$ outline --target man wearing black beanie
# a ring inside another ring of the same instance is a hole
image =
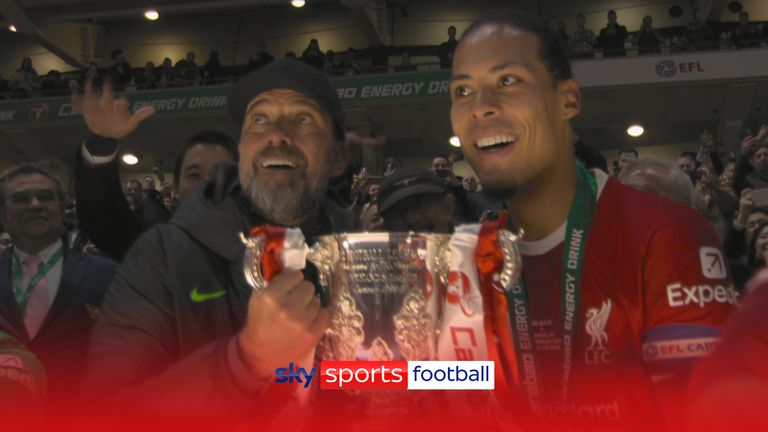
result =
[[[222,429],[265,416],[266,391],[273,384],[275,370],[310,355],[329,323],[329,313],[314,295],[314,286],[300,271],[286,270],[271,280],[263,292],[255,296],[243,275],[244,247],[238,236],[263,223],[301,228],[310,245],[314,236],[355,229],[355,217],[325,200],[328,179],[343,172],[345,165],[340,148],[343,138],[343,111],[335,91],[323,73],[294,60],[280,60],[239,80],[228,101],[231,114],[242,123],[239,165],[221,168],[209,183],[197,189],[177,211],[169,224],[150,228],[128,253],[111,289],[93,333],[84,400],[100,404],[87,415],[92,419],[94,412],[104,413],[103,420],[112,421],[128,408],[132,414],[128,421],[151,425],[192,423],[197,427],[209,425]]]

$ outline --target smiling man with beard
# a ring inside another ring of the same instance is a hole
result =
[[[127,421],[143,424],[191,424],[197,427],[225,428],[255,419],[263,423],[273,416],[266,393],[274,380],[275,369],[302,360],[310,354],[329,323],[329,311],[321,306],[312,282],[299,271],[286,270],[272,279],[262,294],[254,295],[243,274],[244,247],[238,236],[263,222],[301,228],[311,245],[314,236],[355,229],[354,218],[325,199],[328,180],[345,169],[341,148],[343,137],[343,111],[336,93],[323,73],[294,60],[280,60],[239,80],[229,99],[229,110],[241,124],[239,168],[224,165],[207,184],[197,189],[181,206],[169,224],[150,228],[129,252],[105,302],[104,313],[93,333],[85,401],[98,402],[100,408],[88,410],[88,418],[99,412],[110,423],[128,406],[133,416]]]

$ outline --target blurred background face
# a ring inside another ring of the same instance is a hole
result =
[[[611,23],[615,23],[617,20],[617,15],[614,13],[608,13],[607,16],[608,22]]]
[[[432,168],[433,172],[443,171],[451,169],[450,168],[450,164],[448,160],[446,158],[442,157],[437,157],[433,159],[432,164]]]
[[[5,229],[17,243],[33,241],[41,242],[54,241],[63,231],[63,205],[56,190],[56,186],[52,180],[41,174],[33,173],[18,175],[9,181],[4,191],[5,204],[2,213],[2,222]]]
[[[695,168],[695,164],[693,160],[686,156],[682,156],[677,159],[677,164],[680,169],[687,174],[693,173]]]
[[[768,166],[768,148],[764,147],[757,148],[757,150],[751,160],[753,168],[757,171],[764,171]]]
[[[764,253],[768,250],[768,226],[764,226],[757,235],[758,236],[755,241],[755,248],[753,252],[755,259],[762,258]]]
[[[177,190],[177,199],[182,203],[196,187],[204,181],[210,179],[211,175],[216,164],[223,162],[232,162],[233,158],[229,151],[220,145],[202,143],[198,143],[188,149],[184,156],[181,167],[179,179],[175,179]]]
[[[748,216],[746,225],[745,234],[746,241],[749,242],[752,238],[754,231],[760,224],[764,222],[768,222],[768,215],[760,212],[753,212]]]

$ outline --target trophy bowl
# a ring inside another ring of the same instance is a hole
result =
[[[439,322],[440,287],[444,285],[447,275],[450,234],[381,232],[377,233],[346,233],[322,236],[310,251],[308,258],[318,268],[320,284],[330,294],[332,313],[331,325],[319,348],[320,358],[324,360],[434,360],[436,355],[436,333]]]

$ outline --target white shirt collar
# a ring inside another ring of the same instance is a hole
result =
[[[567,225],[567,218],[557,229],[542,239],[534,241],[521,241],[519,245],[522,254],[528,256],[535,256],[542,255],[553,249],[561,243],[565,241],[565,236]],[[598,200],[608,180],[608,175],[599,169],[593,169],[597,185],[597,198]]]
[[[38,253],[37,253],[41,258],[44,263],[49,261],[53,254],[57,251],[59,247],[63,245],[61,239],[57,239],[56,241]],[[26,257],[31,255],[14,246],[14,252],[16,256],[20,263],[23,262]]]

